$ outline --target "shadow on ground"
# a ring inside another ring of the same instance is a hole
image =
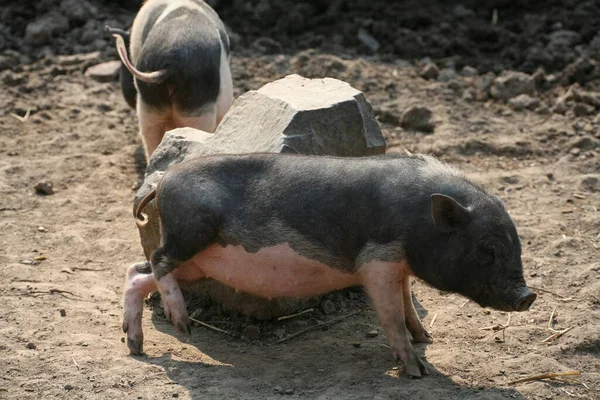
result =
[[[234,398],[255,399],[278,398],[353,399],[373,398],[382,399],[499,399],[509,398],[525,399],[520,393],[513,389],[476,387],[457,383],[426,361],[425,352],[427,345],[414,343],[415,350],[425,362],[431,374],[421,379],[410,379],[402,374],[402,367],[398,369],[387,347],[385,337],[381,334],[373,339],[365,339],[364,326],[378,326],[374,312],[367,307],[364,311],[326,329],[313,331],[278,345],[275,340],[262,340],[250,341],[239,338],[233,338],[202,328],[195,328],[190,339],[177,345],[159,357],[139,357],[140,361],[160,366],[173,382],[185,388],[192,399],[217,399]],[[176,335],[174,328],[166,321],[157,307],[152,314],[155,329],[170,335]],[[427,312],[416,300],[415,305],[422,319]]]

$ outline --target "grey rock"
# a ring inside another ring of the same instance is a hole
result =
[[[453,80],[456,79],[457,75],[456,71],[454,69],[450,68],[445,68],[440,71],[440,72],[437,78],[438,81],[443,82],[448,82]]]
[[[247,92],[236,100],[214,134],[188,128],[175,129],[166,133],[162,142],[149,160],[143,185],[137,191],[134,201],[135,207],[146,194],[154,188],[165,171],[172,165],[194,156],[215,154],[264,152],[348,156],[364,156],[385,153],[385,141],[370,105],[362,93],[344,82],[334,79],[307,79],[297,75],[292,75],[268,84],[256,91]],[[187,292],[196,298],[212,300],[222,305],[224,310],[242,313],[263,320],[293,313],[304,307],[316,307],[321,297],[304,299],[284,298],[269,300],[252,296],[242,292],[237,293],[234,289],[211,279],[204,279],[187,288]],[[149,222],[139,230],[142,245],[147,260],[160,243],[159,219],[153,200],[145,209]]]
[[[437,79],[440,73],[439,69],[435,63],[430,62],[424,66],[420,72],[420,74],[423,78],[428,79]]]
[[[102,55],[98,50],[94,52],[81,54],[67,55],[61,55],[56,58],[57,63],[62,66],[68,66],[80,64],[91,61],[97,60]]]
[[[572,145],[575,149],[576,148],[580,149],[584,151],[593,150],[599,147],[600,147],[600,140],[594,138],[590,136],[583,136],[585,137],[578,138],[573,141]]]
[[[537,88],[541,88],[543,85],[546,79],[546,75],[545,71],[543,67],[538,67],[531,76],[533,80],[536,87]]]
[[[461,71],[461,75],[468,77],[474,76],[478,75],[478,72],[476,68],[469,66],[464,66]]]
[[[251,340],[256,340],[260,339],[261,335],[259,327],[255,325],[248,325],[244,330],[244,336]]]
[[[63,15],[54,11],[47,14],[35,21],[28,23],[25,30],[25,40],[28,44],[35,45],[42,45],[50,42],[53,36],[63,33],[69,30],[69,20]]]
[[[582,179],[580,185],[580,187],[586,190],[593,192],[599,192],[600,190],[600,175],[596,174],[592,175],[589,175]]]
[[[98,11],[96,7],[85,0],[63,0],[60,5],[60,9],[63,14],[68,18],[68,20],[76,24],[82,23],[92,18],[97,16]]]
[[[568,111],[569,107],[569,105],[564,96],[559,98],[558,98],[555,103],[551,110],[554,113],[560,114],[564,114]]]
[[[496,78],[496,75],[492,72],[490,71],[485,74],[481,75],[477,81],[477,87],[480,91],[485,92],[486,92],[490,89],[494,82]]]
[[[325,314],[330,314],[335,312],[336,308],[333,302],[332,301],[327,299],[328,300],[324,300],[321,304],[321,308]]]
[[[576,117],[586,116],[593,115],[595,112],[595,107],[591,105],[583,103],[577,102],[573,108],[574,113]]]
[[[34,187],[34,189],[37,193],[46,195],[50,195],[54,194],[54,191],[52,182],[43,180],[37,183]]]
[[[456,16],[460,18],[475,16],[475,12],[471,9],[467,8],[461,4],[459,4],[455,6],[453,11]]]
[[[121,65],[121,61],[117,60],[105,62],[90,67],[85,71],[84,75],[93,79],[99,82],[110,82],[116,80],[118,76]]]
[[[490,89],[490,92],[493,97],[497,99],[506,101],[521,94],[533,94],[535,90],[535,83],[531,76],[525,73],[516,71],[504,71],[500,76],[495,79],[493,84]]]
[[[534,110],[540,105],[540,101],[538,98],[532,97],[526,94],[522,94],[508,100],[508,103],[510,107],[517,111],[523,110],[525,109]]]
[[[429,133],[433,132],[434,126],[431,121],[432,114],[431,110],[426,107],[422,106],[414,106],[407,109],[403,114],[400,123],[402,127],[408,130],[414,130]]]
[[[271,38],[267,37],[262,37],[257,39],[256,39],[252,45],[253,48],[257,51],[264,54],[278,54],[282,52],[282,48],[281,44],[277,41]]]
[[[368,47],[371,52],[376,52],[378,51],[380,47],[380,43],[368,32],[363,28],[360,28],[357,36],[360,41],[367,47]]]
[[[5,55],[0,55],[0,71],[2,71],[10,68],[16,65],[15,61],[10,57]]]
[[[379,333],[378,330],[372,330],[368,332],[367,331],[366,337],[369,338],[373,338],[377,337]]]
[[[16,86],[23,85],[27,82],[27,78],[25,74],[19,74],[12,71],[4,71],[3,75],[2,76],[2,82],[8,86],[14,87]]]

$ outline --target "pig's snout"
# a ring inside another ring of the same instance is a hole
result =
[[[515,311],[520,312],[527,311],[536,299],[537,295],[529,290],[530,289],[525,288],[515,303],[514,308]]]

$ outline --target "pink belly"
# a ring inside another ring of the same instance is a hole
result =
[[[360,284],[358,274],[345,273],[321,263],[304,257],[294,252],[287,243],[262,249],[255,253],[246,252],[242,246],[231,246],[223,247],[215,245],[198,254],[185,264],[181,276],[185,281],[184,275],[194,274],[189,270],[195,267],[201,270],[205,276],[219,281],[238,290],[268,298],[291,297],[305,297]],[[183,272],[188,269],[188,273]]]

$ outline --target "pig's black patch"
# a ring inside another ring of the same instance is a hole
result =
[[[284,243],[303,256],[350,273],[370,260],[407,261],[415,275],[437,288],[466,295],[481,304],[502,309],[513,309],[526,290],[522,271],[520,242],[513,222],[500,202],[456,171],[429,157],[417,156],[380,156],[356,158],[316,157],[312,156],[255,154],[239,156],[212,156],[188,160],[170,168],[158,186],[157,201],[161,220],[163,244],[152,257],[154,273],[159,278],[212,244],[241,245],[249,252]],[[447,196],[469,215],[454,219],[442,230],[435,227],[431,197],[435,192]]]
[[[200,115],[205,108],[214,104],[218,96],[220,87],[221,37],[212,20],[199,10],[181,7],[174,10],[157,23],[149,21],[143,31],[149,28],[136,63],[136,68],[142,72],[156,71],[165,69],[169,72],[167,79],[161,84],[148,83],[136,80],[137,87],[145,104],[158,111],[173,107],[180,113],[187,116]]]
[[[201,0],[193,0],[198,6],[202,8],[204,12],[208,15],[215,25],[218,30],[221,40],[225,47],[227,56],[229,56],[230,52],[230,43],[225,26],[214,9],[211,8],[205,1]]]

